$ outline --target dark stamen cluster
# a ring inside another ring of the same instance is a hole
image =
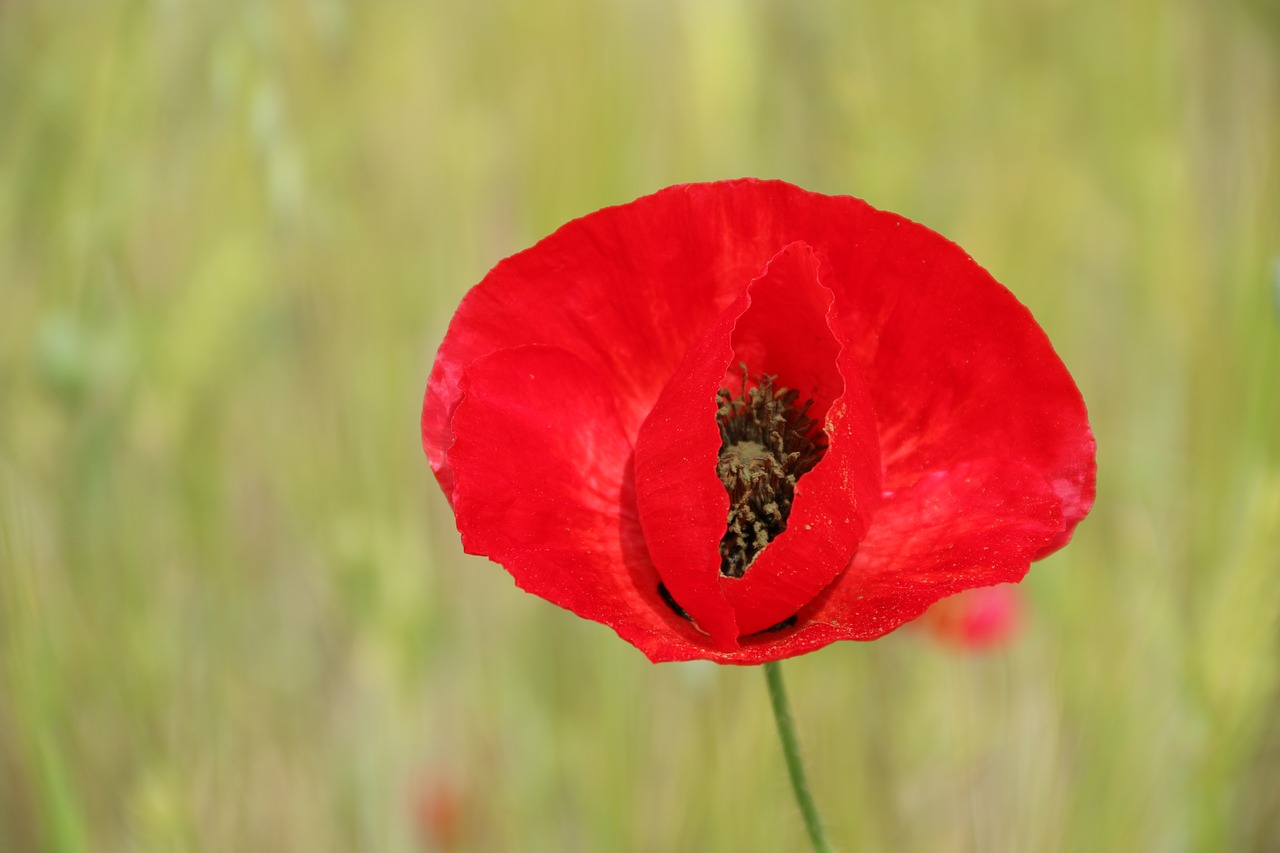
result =
[[[747,390],[747,372],[744,364],[741,393],[736,399],[727,388],[717,392],[717,421],[722,439],[717,472],[730,497],[727,528],[720,545],[722,575],[741,578],[754,560],[769,542],[786,528],[797,480],[816,465],[826,449],[826,436],[808,413],[812,399],[797,407],[798,391],[774,387],[776,376],[762,375],[754,388]]]

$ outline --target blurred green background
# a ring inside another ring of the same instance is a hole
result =
[[[574,217],[682,181],[756,175],[865,198],[955,238],[1034,310],[1085,393],[1099,442],[1099,502],[1070,547],[1035,567],[1022,587],[1029,612],[1017,641],[989,655],[965,654],[908,628],[873,644],[839,644],[785,665],[815,793],[844,851],[1274,851],[1280,848],[1280,17],[1271,2],[1000,0],[871,3],[702,0],[479,0],[472,2],[10,0],[0,3],[0,851],[768,851],[804,849],[759,671],[699,664],[654,666],[608,631],[515,590],[502,569],[464,555],[418,443],[417,412],[434,351],[458,298],[494,264]]]

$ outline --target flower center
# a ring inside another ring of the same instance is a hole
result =
[[[798,479],[817,464],[826,449],[826,435],[807,413],[813,400],[797,405],[799,391],[773,387],[777,376],[760,375],[754,388],[747,389],[747,369],[744,364],[741,392],[736,398],[727,388],[717,392],[718,410],[716,416],[722,442],[716,471],[730,497],[726,532],[720,543],[721,575],[741,578],[764,547],[785,529]]]

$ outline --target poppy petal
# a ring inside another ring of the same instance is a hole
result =
[[[810,616],[811,621],[831,624],[847,639],[872,640],[919,616],[935,601],[965,589],[1021,580],[1036,554],[1062,532],[1062,504],[1052,486],[1034,469],[1012,460],[988,459],[929,474],[901,492],[887,496],[852,565],[825,596],[825,604]]]
[[[1050,485],[1029,467],[1006,460],[986,460],[925,477],[908,489],[888,496],[881,506],[848,571],[799,612],[794,628],[743,637],[737,650],[708,652],[704,656],[722,663],[748,665],[788,658],[815,650],[838,640],[873,640],[920,616],[933,602],[964,589],[1021,580],[1035,552],[1062,530],[1061,503]]]
[[[564,351],[546,347],[525,347],[496,351],[472,363],[461,380],[463,396],[452,417],[452,431],[458,436],[447,454],[454,478],[454,508],[465,551],[502,563],[521,588],[585,617],[608,625],[648,654],[674,658],[701,656],[701,635],[660,600],[657,574],[649,562],[634,507],[630,469],[631,446],[619,424],[606,384],[578,359]]]
[[[636,445],[637,501],[652,559],[672,595],[722,648],[731,649],[738,635],[761,631],[791,616],[845,569],[866,529],[879,489],[879,462],[873,415],[855,365],[840,356],[841,348],[828,326],[832,295],[819,279],[820,260],[809,246],[797,242],[781,250],[747,289],[747,297],[734,303],[688,353],[641,428]],[[721,442],[715,420],[716,392],[732,379],[734,362],[744,363],[749,373],[777,375],[779,382],[814,399],[821,407],[812,415],[824,423],[829,448],[817,466],[799,479],[788,525],[756,558],[742,579],[721,577],[719,543],[725,533],[729,499],[715,469]]]
[[[732,650],[739,633],[733,611],[719,584],[721,558],[718,545],[725,531],[730,499],[715,471],[721,441],[716,423],[717,394],[732,358],[731,338],[734,324],[751,303],[745,294],[726,310],[706,334],[691,347],[640,429],[635,444],[636,503],[651,559],[670,594],[720,649]]]
[[[835,311],[830,290],[823,283],[829,267],[806,243],[792,243],[771,260],[766,274],[749,287],[751,306],[737,322],[733,335],[734,361],[747,364],[754,373],[776,375],[780,385],[800,391],[800,400],[813,399],[812,415],[820,420],[828,445],[821,462],[798,480],[787,527],[764,549],[741,578],[721,578],[721,584],[735,612],[740,633],[750,635],[787,620],[845,570],[865,533],[880,493],[880,460],[874,413],[857,363],[832,331]]]
[[[916,223],[904,223],[884,251],[866,253],[861,262],[849,256],[839,268],[846,287],[838,294],[851,341],[855,341],[876,409],[884,457],[886,489],[901,488],[934,471],[984,457],[1014,458],[1045,474],[1064,505],[1064,528],[1038,556],[1063,545],[1093,502],[1096,448],[1080,392],[1029,311],[957,246]]]
[[[707,194],[698,184],[672,188],[625,205],[608,207],[568,223],[532,247],[501,261],[462,299],[439,349],[428,383],[421,420],[422,440],[433,470],[447,496],[453,491],[447,452],[453,437],[449,422],[460,399],[459,381],[466,367],[478,357],[498,349],[537,344],[564,348],[605,377],[624,428],[631,439],[689,347],[737,297],[783,243],[773,244],[767,254],[745,252],[733,235],[744,226],[732,195]]]

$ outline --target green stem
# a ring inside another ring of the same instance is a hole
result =
[[[818,853],[833,853],[833,849],[825,833],[807,782],[800,756],[798,743],[779,662],[771,662],[763,664],[778,731],[793,790],[814,849]]]

